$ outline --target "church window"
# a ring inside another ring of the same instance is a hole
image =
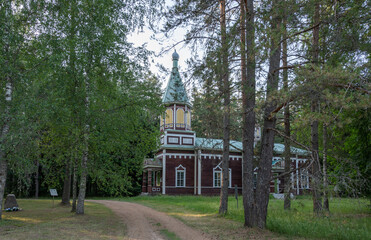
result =
[[[220,163],[214,168],[213,169],[213,187],[218,188],[222,187],[221,186],[222,178],[222,170],[220,166],[222,164]],[[231,188],[231,170],[229,167],[229,182],[228,187]]]
[[[167,109],[166,112],[165,124],[172,124],[173,122],[173,110],[171,109]]]
[[[221,187],[221,171],[214,171],[214,187]]]
[[[184,124],[184,110],[180,108],[180,109],[177,110],[177,115],[176,122],[179,124]]]
[[[181,165],[179,165],[176,169],[175,167],[176,172],[175,177],[176,177],[175,181],[176,183],[176,187],[185,187],[186,168]]]

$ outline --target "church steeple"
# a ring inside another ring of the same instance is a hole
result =
[[[175,50],[172,56],[173,66],[170,78],[167,85],[162,101],[166,108],[166,112],[162,118],[161,116],[161,130],[171,129],[178,130],[191,130],[191,105],[188,98],[187,93],[179,74],[178,67],[179,54]]]
[[[162,100],[163,104],[167,105],[168,104],[178,103],[183,104],[190,106],[190,104],[185,88],[181,79],[180,76],[178,69],[178,64],[179,56],[178,54],[175,50],[172,56],[173,66],[170,78],[166,88],[165,93]]]

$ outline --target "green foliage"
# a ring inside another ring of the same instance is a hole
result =
[[[1,146],[6,152],[9,171],[8,192],[16,192],[24,196],[30,194],[32,186],[36,159],[40,162],[42,186],[61,189],[64,172],[64,166],[81,159],[84,146],[84,129],[90,125],[89,152],[90,161],[89,172],[92,183],[97,185],[102,194],[111,195],[129,195],[134,193],[134,188],[138,185],[143,159],[157,147],[158,130],[154,122],[161,111],[160,88],[158,80],[139,63],[145,62],[148,53],[141,49],[134,49],[125,37],[136,27],[143,24],[143,20],[151,17],[155,10],[150,7],[162,2],[155,0],[144,3],[132,1],[62,1],[54,2],[46,1],[31,2],[25,1],[11,1],[7,3],[1,3],[1,51],[0,62],[3,67],[0,70],[1,86],[0,91],[4,97],[5,81],[11,77],[14,89],[11,110],[10,132],[5,145]],[[6,118],[4,114],[5,102],[1,97],[0,104],[2,127]],[[89,105],[87,109],[87,98]]]
[[[334,127],[333,132],[334,138],[331,149],[330,166],[332,171],[331,180],[338,194],[342,194],[354,196],[365,195],[370,196],[371,176],[371,149],[371,131],[370,133],[371,125],[370,120],[371,118],[370,109],[362,109],[364,110],[352,111],[346,111],[342,117],[351,119],[350,123],[343,125]]]

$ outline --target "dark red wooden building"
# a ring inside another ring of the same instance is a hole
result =
[[[198,138],[195,133],[191,128],[191,120],[192,108],[178,70],[178,62],[179,56],[175,51],[172,56],[173,66],[171,74],[162,102],[166,108],[166,112],[161,116],[161,120],[160,126],[162,134],[160,147],[157,152],[154,159],[146,159],[144,162],[143,171],[142,194],[177,194],[214,195],[220,193],[221,181],[221,174],[222,148],[223,144],[221,139],[212,139]],[[242,155],[240,149],[242,149],[242,142],[231,141],[230,152],[229,185],[232,194],[236,185],[240,192],[242,189]],[[300,194],[309,189],[309,178],[305,169],[291,174],[293,194]],[[272,160],[272,175],[279,174],[284,171],[284,162],[282,156],[284,149],[284,144],[275,144],[274,149],[274,156]],[[293,147],[291,147],[292,161],[292,167],[295,168],[306,162],[308,153],[304,150]],[[271,193],[283,193],[283,179],[278,179],[271,182]],[[254,142],[260,141],[260,130],[256,129]]]

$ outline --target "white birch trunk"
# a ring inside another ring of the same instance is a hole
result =
[[[84,148],[82,158],[81,167],[81,171],[80,184],[78,198],[76,210],[76,214],[84,214],[84,203],[86,192],[87,169],[88,158],[89,146],[89,142],[90,126],[88,122],[89,122],[89,109],[90,105],[89,92],[90,91],[89,86],[89,81],[87,77],[86,76],[85,81],[86,96],[85,99],[85,108],[86,114],[85,118],[84,141]]]
[[[5,141],[9,131],[9,124],[10,116],[9,118],[10,108],[10,104],[12,100],[12,85],[9,78],[8,78],[8,82],[6,84],[6,90],[5,97],[6,103],[4,117],[4,124],[2,128],[1,136],[0,140],[1,142],[1,146],[4,146]],[[4,194],[5,189],[7,174],[7,161],[5,155],[4,149],[0,147],[0,221],[2,217],[2,213]]]

